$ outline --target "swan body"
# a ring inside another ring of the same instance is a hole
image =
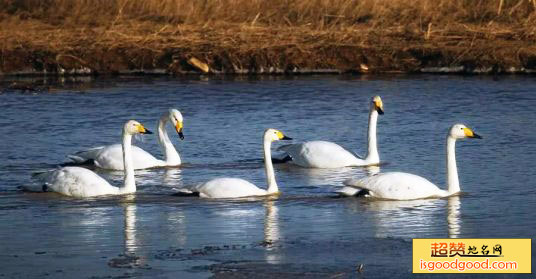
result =
[[[65,195],[79,198],[83,198],[107,195],[116,195],[136,192],[136,188],[134,174],[134,169],[132,164],[131,139],[134,134],[151,134],[143,125],[133,120],[129,120],[124,126],[123,131],[123,150],[122,155],[125,167],[124,172],[124,183],[122,187],[113,186],[104,179],[92,171],[81,167],[65,167],[39,174],[36,177],[41,184],[25,189],[30,191],[55,192]]]
[[[116,195],[120,193],[120,188],[111,185],[104,179],[92,171],[82,167],[66,167],[51,171],[38,175],[38,177],[44,184],[42,185],[40,190],[44,192],[53,191],[67,196],[78,197],[90,197],[104,195]]]
[[[85,162],[89,160],[93,160],[95,166],[103,169],[118,170],[123,170],[122,153],[122,144],[114,144],[110,145],[97,147],[68,156],[75,161],[81,163]],[[155,167],[162,167],[167,166],[166,161],[158,159],[146,151],[141,148],[136,146],[132,146],[132,150],[134,161],[134,169],[143,169]]]
[[[282,146],[278,149],[288,154],[292,159],[292,163],[303,167],[322,168],[335,168],[347,166],[361,166],[365,164],[365,161],[339,145],[332,142],[324,141],[309,141],[307,142]]]
[[[171,109],[163,114],[158,123],[158,139],[165,156],[165,160],[158,159],[143,149],[136,146],[132,146],[132,153],[134,169],[143,169],[156,167],[175,166],[181,165],[181,159],[168,136],[165,126],[168,121],[172,122],[180,138],[185,138],[182,132],[183,126],[183,118],[181,113],[175,109]],[[124,170],[122,155],[122,144],[113,144],[111,145],[97,147],[82,151],[76,153],[68,156],[74,162],[80,164],[84,163],[91,160],[95,166],[100,168],[114,170]]]
[[[346,186],[354,187],[361,190],[367,190],[370,196],[382,199],[401,200],[409,200],[429,198],[440,198],[454,195],[460,192],[459,182],[455,158],[455,143],[456,139],[469,138],[482,138],[463,124],[457,124],[452,126],[447,137],[447,179],[448,189],[444,191],[428,180],[422,177],[413,174],[401,172],[393,172],[381,173],[360,179],[351,179],[344,182]]]
[[[245,180],[237,178],[230,178],[226,177],[213,179],[198,185],[189,191],[198,193],[200,197],[207,198],[234,198],[271,195],[279,193],[278,186],[275,179],[275,176],[271,159],[271,142],[277,140],[292,140],[276,129],[267,129],[264,134],[263,141],[265,169],[268,187],[267,189],[262,189]]]
[[[378,114],[383,114],[383,103],[379,95],[372,98],[369,115],[368,138],[368,153],[365,158],[361,158],[355,154],[349,151],[337,144],[326,141],[313,141],[283,146],[278,150],[284,151],[292,160],[291,163],[295,164],[302,167],[311,168],[336,168],[352,166],[362,166],[375,165],[379,164],[379,156],[377,148],[376,129]]]
[[[448,191],[442,190],[428,180],[420,176],[408,173],[400,172],[387,172],[357,180],[349,180],[345,181],[345,185],[350,185],[355,187],[349,187],[359,191],[359,189],[364,189],[369,191],[369,196],[383,199],[402,200],[411,200],[425,198],[437,198],[444,197],[449,195]]]
[[[224,177],[222,178],[216,178],[202,184],[197,188],[197,191],[202,198],[234,198],[254,196],[262,196],[269,195],[268,191],[264,189],[259,188],[253,184],[243,179],[237,178],[230,178]]]

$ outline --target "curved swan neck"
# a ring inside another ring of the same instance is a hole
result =
[[[377,142],[376,133],[377,133],[376,129],[377,125],[378,113],[374,107],[371,107],[370,113],[369,113],[368,136],[368,150],[367,155],[365,159],[369,164],[375,164],[379,163],[379,155],[377,147]]]
[[[459,192],[460,188],[457,169],[455,154],[455,147],[456,139],[449,135],[447,138],[447,145],[446,149],[447,155],[447,163],[446,161],[447,169],[447,182],[448,190],[449,194],[453,194]]]
[[[265,136],[264,135],[263,141],[264,155],[265,169],[268,188],[267,189],[268,194],[276,193],[279,192],[277,183],[276,182],[275,175],[271,158],[271,140]]]
[[[119,189],[121,193],[131,193],[136,191],[135,178],[134,174],[134,170],[132,158],[132,152],[131,143],[132,135],[128,134],[123,130],[122,141],[123,158],[124,168],[124,182],[123,186]]]
[[[168,165],[177,165],[181,164],[181,159],[179,155],[171,141],[166,130],[165,126],[170,117],[165,113],[158,122],[158,140],[164,154],[166,163]]]

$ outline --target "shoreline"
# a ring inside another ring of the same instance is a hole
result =
[[[0,3],[0,76],[27,75],[128,75],[135,74],[180,76],[193,74],[236,75],[344,74],[441,73],[464,74],[536,74],[536,0],[487,2],[477,4],[443,0],[439,1],[423,0],[371,1],[332,0],[319,3],[303,1],[279,1],[268,3],[261,1],[229,1],[203,2],[184,0],[148,1],[142,2],[114,1],[93,5],[89,2],[70,2],[37,0]]]
[[[36,23],[22,22],[23,32],[13,32],[8,28],[0,32],[0,76],[39,75],[71,76],[76,75],[171,75],[175,76],[197,74],[222,75],[289,75],[312,74],[387,74],[400,73],[405,74],[422,73],[461,74],[536,74],[536,39],[518,40],[497,37],[489,38],[489,34],[481,34],[479,39],[474,39],[475,34],[461,32],[457,34],[435,38],[424,37],[418,29],[408,34],[402,29],[378,34],[375,27],[358,26],[341,30],[312,30],[300,27],[287,27],[274,30],[268,27],[255,27],[232,24],[228,26],[213,27],[157,25],[145,23],[145,27],[130,28],[129,24],[114,27],[114,30],[99,28],[88,29],[72,28],[63,28]],[[163,30],[156,36],[153,30]],[[293,41],[282,45],[285,40]],[[116,32],[124,35],[118,38]]]

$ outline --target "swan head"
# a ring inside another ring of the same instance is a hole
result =
[[[291,140],[293,139],[285,135],[280,131],[276,129],[275,129],[270,128],[266,130],[264,134],[264,138],[270,140],[270,141],[285,140]]]
[[[123,129],[125,133],[130,135],[143,134],[152,134],[152,132],[147,129],[140,123],[134,120],[128,120],[130,121],[126,122]]]
[[[371,108],[375,110],[381,115],[384,113],[383,104],[382,100],[380,96],[374,96],[372,99],[372,101]]]
[[[184,140],[183,129],[183,117],[181,113],[176,109],[169,109],[169,119],[174,126],[176,131],[179,136],[181,140]]]
[[[450,137],[457,139],[470,138],[474,138],[481,139],[482,137],[474,132],[473,130],[467,127],[463,124],[456,124],[451,127],[449,134]]]

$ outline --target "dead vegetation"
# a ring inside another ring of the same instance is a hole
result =
[[[234,73],[299,72],[309,70],[335,69],[340,71],[371,72],[416,72],[433,67],[463,67],[463,71],[504,72],[519,70],[536,70],[536,0],[278,0],[77,0],[0,0],[0,73],[95,73],[162,72],[181,73],[205,70],[204,63],[212,73]]]

